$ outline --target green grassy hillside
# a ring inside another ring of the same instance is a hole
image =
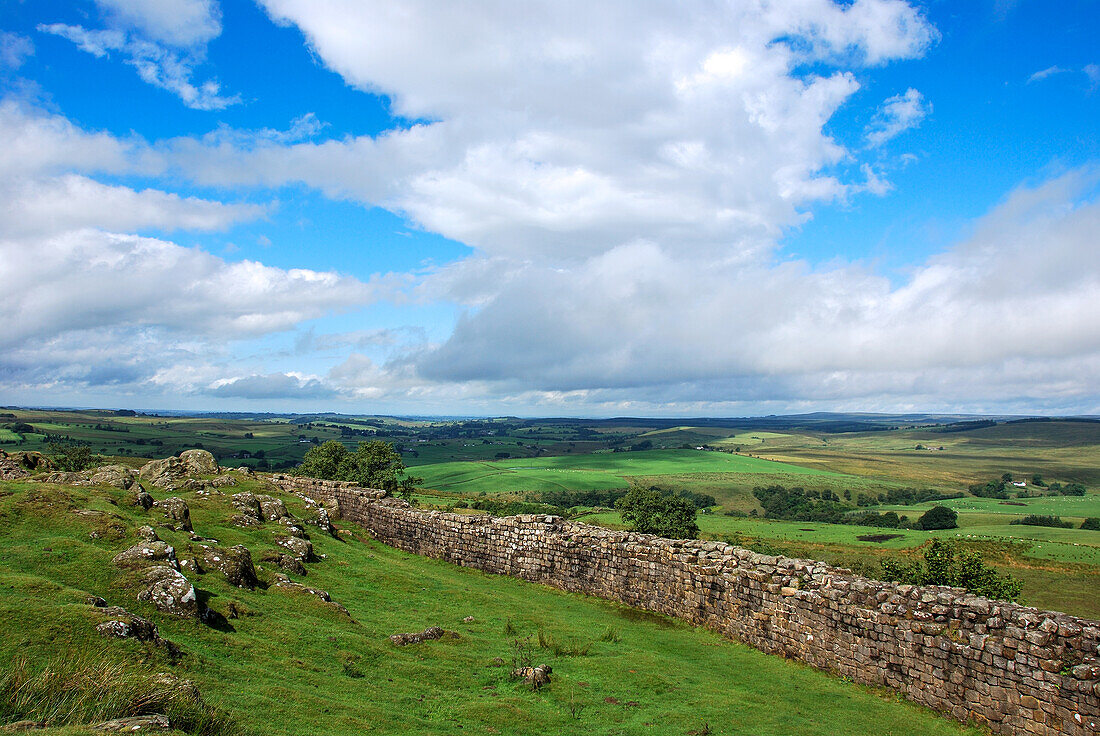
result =
[[[873,734],[912,735],[978,733],[884,693],[867,690],[781,658],[766,655],[679,622],[508,578],[496,577],[403,553],[369,540],[353,526],[338,540],[314,530],[311,537],[319,558],[299,581],[328,591],[349,615],[313,596],[271,586],[248,590],[231,587],[220,573],[188,574],[206,604],[220,615],[213,626],[165,614],[136,599],[131,576],[111,563],[112,556],[136,542],[135,528],[148,523],[186,559],[195,545],[185,533],[166,528],[160,507],[145,511],[128,503],[130,493],[111,488],[78,488],[8,481],[0,484],[0,656],[4,663],[25,655],[32,670],[54,659],[88,653],[97,660],[169,671],[194,681],[208,702],[228,715],[242,734],[548,734]],[[246,544],[255,560],[276,548],[277,523],[242,529],[232,525],[229,493],[247,488],[262,490],[258,482],[244,479],[241,487],[224,489],[227,495],[184,493],[196,532],[220,545]],[[162,647],[100,637],[93,628],[102,619],[88,600],[95,595],[155,622],[162,636],[178,644],[184,655],[172,663]],[[536,692],[509,678],[508,666],[518,647],[553,667],[552,684]],[[436,624],[460,636],[398,648],[388,641],[389,634],[421,630]],[[299,518],[310,514],[298,499],[275,492]],[[260,569],[261,580],[272,583],[272,569]]]

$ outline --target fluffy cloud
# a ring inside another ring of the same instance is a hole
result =
[[[156,239],[91,230],[66,232],[40,241],[0,239],[0,281],[8,285],[0,299],[0,320],[9,326],[0,338],[0,346],[13,346],[36,335],[54,335],[101,326],[153,327],[211,339],[227,340],[285,330],[329,312],[369,303],[383,293],[383,282],[370,284],[331,272],[275,268],[251,261],[230,263],[202,251]]]
[[[866,132],[866,138],[869,144],[874,147],[880,146],[907,130],[918,126],[931,110],[931,105],[926,102],[922,94],[915,89],[909,88],[905,93],[888,98],[881,107]]]
[[[221,13],[217,3],[212,0],[96,0],[96,3],[115,25],[125,28],[135,28],[152,40],[178,47],[202,45],[216,38],[221,32]]]
[[[479,5],[411,2],[400,5],[343,1],[268,0],[265,5],[274,19],[299,26],[320,58],[355,87],[389,95],[395,112],[417,123],[382,135],[286,146],[260,140],[248,147],[217,140],[177,142],[175,161],[189,174],[206,183],[271,184],[302,181],[329,194],[384,206],[493,257],[578,261],[643,238],[680,251],[755,257],[770,250],[783,228],[799,222],[805,205],[867,188],[829,172],[850,154],[824,132],[825,123],[860,87],[851,70],[919,54],[935,39],[935,32],[912,6],[895,0],[861,0],[845,6],[826,0],[781,5],[761,1],[709,7],[695,14],[660,4],[561,2]]]
[[[90,228],[118,231],[144,230],[148,229],[204,231],[223,230],[238,222],[254,219],[262,215],[265,209],[255,205],[233,205],[149,189],[138,191],[125,186],[107,185],[76,173],[63,176],[33,179],[11,179],[0,183],[0,237],[17,237],[48,234]]]
[[[637,242],[597,256],[574,269],[545,268],[533,263],[515,269],[497,291],[459,321],[449,341],[410,357],[419,375],[436,382],[490,381],[502,391],[649,393],[683,401],[729,401],[770,398],[791,401],[955,393],[963,386],[973,400],[994,403],[1029,385],[1022,395],[1068,396],[1095,403],[1100,361],[1100,257],[1092,243],[1100,226],[1099,174],[1080,170],[1033,188],[1019,189],[978,223],[973,237],[917,268],[902,286],[853,265],[817,271],[795,261],[778,265],[730,264],[676,258],[654,243]],[[464,293],[463,276],[442,271],[440,289]]]

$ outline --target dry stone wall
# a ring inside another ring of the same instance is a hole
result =
[[[357,488],[352,484],[275,475],[273,483],[326,504],[338,504],[343,517],[359,524],[378,540],[404,550],[493,573],[509,575],[669,615],[707,627],[763,650],[800,660],[866,684],[892,687],[909,699],[963,719],[986,723],[997,733],[1082,736],[1100,733],[1100,622],[977,597],[958,589],[901,585],[874,581],[816,561],[767,556],[719,542],[665,539],[569,522],[555,516],[527,515],[499,518],[417,510],[379,490]]]

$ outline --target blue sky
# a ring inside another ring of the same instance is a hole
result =
[[[0,279],[14,286],[0,300],[0,403],[190,409],[297,410],[430,414],[721,415],[816,410],[1100,413],[1100,124],[1100,2],[806,2],[796,6],[752,0],[727,6],[548,3],[378,3],[347,0],[1,2],[0,7],[0,124],[8,141],[0,215]]]

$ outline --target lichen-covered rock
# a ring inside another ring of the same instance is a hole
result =
[[[0,450],[0,480],[14,480],[27,477],[32,474],[52,470],[54,466],[47,457],[37,452],[22,452],[10,453]]]
[[[449,631],[437,626],[432,626],[420,632],[410,633],[400,633],[391,635],[389,638],[392,643],[397,646],[402,646],[419,643],[424,641],[437,640],[445,637],[450,638],[460,638],[457,632]]]
[[[115,556],[113,560],[114,564],[124,567],[138,567],[150,564],[166,564],[178,570],[178,562],[174,548],[165,542],[158,540],[146,541],[131,547]]]
[[[345,614],[350,615],[346,608],[338,603],[332,601],[330,596],[326,591],[306,586],[291,580],[285,575],[278,573],[274,573],[275,587],[293,592],[298,592],[308,594],[316,597]]]
[[[220,473],[220,468],[215,458],[210,452],[200,449],[192,449],[181,452],[179,456],[179,460],[185,467],[189,473],[199,475],[215,475]]]
[[[263,520],[261,505],[256,495],[250,492],[242,492],[232,495],[232,503],[234,507],[238,512],[238,516],[246,517],[258,524]]]
[[[319,507],[317,511],[317,517],[316,524],[322,531],[338,539],[338,534],[336,529],[331,522],[328,512],[324,507]]]
[[[143,580],[146,587],[138,594],[138,599],[151,602],[158,610],[183,617],[199,617],[201,612],[195,589],[183,574],[172,567],[159,565],[146,570]]]
[[[178,649],[176,645],[162,638],[159,633],[154,623],[147,619],[133,614],[118,606],[108,606],[96,610],[107,619],[96,626],[97,632],[104,636],[114,638],[133,638],[139,641],[152,643],[164,646],[174,651]]]
[[[216,488],[220,488],[237,486],[238,484],[237,480],[232,475],[220,475],[210,480],[211,487]]]
[[[139,477],[157,487],[166,488],[187,475],[188,469],[176,456],[163,459],[152,460],[141,467],[138,473]]]
[[[170,720],[166,715],[154,714],[115,719],[92,726],[93,730],[108,732],[143,733],[153,733],[171,730]]]
[[[283,501],[280,499],[265,495],[258,495],[256,498],[260,506],[261,512],[261,518],[266,521],[276,521],[285,518],[291,518]]]
[[[165,518],[173,522],[176,529],[182,531],[192,531],[193,527],[191,521],[189,508],[186,502],[182,498],[176,497],[170,497],[158,502],[157,506],[163,509]]]
[[[133,498],[133,504],[147,511],[154,505],[155,501],[153,497],[143,488],[139,484],[135,482],[135,492]]]
[[[307,569],[300,559],[293,555],[287,553],[271,551],[266,551],[261,558],[261,562],[271,563],[288,572],[303,576],[307,575]]]
[[[90,473],[86,472],[53,471],[43,476],[34,477],[33,480],[40,482],[50,483],[64,485],[87,485],[90,481]]]
[[[135,472],[130,468],[120,465],[107,465],[93,471],[90,477],[90,482],[97,485],[109,485],[124,490],[130,490],[133,486],[135,482]]]
[[[534,690],[539,690],[542,686],[550,683],[550,675],[552,671],[552,667],[548,665],[539,665],[534,667],[523,667],[515,669],[511,672],[511,676],[517,679],[521,679]]]
[[[238,587],[252,589],[259,584],[253,562],[249,550],[241,544],[225,549],[208,546],[203,546],[198,558],[200,564],[209,569],[217,570],[222,573],[230,584]]]
[[[276,540],[276,543],[289,551],[302,562],[308,562],[313,560],[313,547],[311,541],[298,537],[292,536]]]
[[[309,539],[309,536],[305,529],[297,519],[288,516],[278,519],[278,523],[282,526],[284,531],[291,536],[303,539]]]
[[[146,542],[155,542],[160,541],[160,539],[156,532],[151,526],[144,525],[137,528],[136,532],[139,538],[140,538]]]

